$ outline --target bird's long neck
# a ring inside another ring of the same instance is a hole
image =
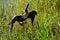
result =
[[[25,9],[26,14],[28,14],[28,9],[29,3],[28,3]]]
[[[23,15],[24,17],[24,19],[27,18],[28,14],[29,15],[28,9],[29,3],[28,3],[25,9],[25,11]]]

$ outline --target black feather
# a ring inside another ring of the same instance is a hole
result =
[[[33,24],[34,19],[36,14],[37,16],[37,12],[35,11],[28,12],[28,8],[29,4],[28,2],[26,9],[25,10],[26,14],[24,16],[24,12],[23,14],[14,16],[11,20],[9,24],[11,27],[10,28],[10,32],[12,32],[13,26],[13,25],[15,22],[16,20],[20,25],[24,25],[23,24],[23,21],[29,18],[31,19],[32,26]],[[22,23],[22,24],[20,23],[21,21]],[[25,16],[26,16],[26,17],[25,18]]]

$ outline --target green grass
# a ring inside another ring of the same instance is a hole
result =
[[[24,26],[19,25],[19,23],[17,22],[14,23],[14,26],[12,31],[13,31],[11,35],[10,32],[10,27],[11,26],[7,25],[10,21],[14,15],[18,15],[22,13],[23,12],[25,8],[27,3],[28,3],[28,0],[0,0],[0,40],[59,40],[59,35],[58,30],[59,32],[58,27],[58,23],[57,25],[58,19],[58,12],[56,2],[57,4],[57,0],[31,0],[30,3],[31,3],[29,7],[29,11],[36,10],[37,12],[37,14],[34,21],[34,26],[32,26],[31,21],[30,19],[24,20],[28,22],[25,24],[24,25]],[[13,13],[13,11],[14,11],[14,12]]]

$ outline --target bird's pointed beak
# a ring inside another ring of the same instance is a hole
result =
[[[10,31],[12,34],[13,24],[13,23],[9,23],[8,25],[10,26]]]

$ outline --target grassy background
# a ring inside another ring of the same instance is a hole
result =
[[[7,25],[9,23],[13,16],[21,14],[24,10],[26,6],[26,5],[28,2],[28,0],[0,0],[0,40],[59,40],[60,36],[59,38],[60,34],[59,36],[60,32],[58,28],[58,23],[57,25],[58,21],[58,11],[57,4],[57,0],[30,0],[30,2],[29,11],[36,10],[37,12],[37,14],[34,21],[34,26],[32,26],[31,21],[30,19],[24,20],[28,22],[25,24],[24,24],[23,28],[21,25],[20,26],[18,22],[15,22],[14,25],[13,30],[11,31],[13,31],[11,35],[10,33],[10,29],[9,31],[10,27],[11,26]],[[58,0],[58,1],[59,1],[60,0]]]

